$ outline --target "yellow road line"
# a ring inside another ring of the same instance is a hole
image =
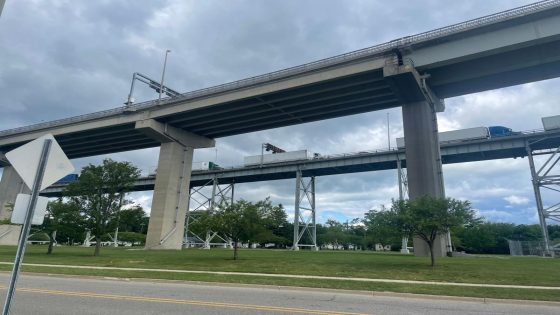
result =
[[[221,308],[229,308],[277,312],[293,313],[323,315],[368,315],[364,313],[338,312],[334,311],[318,310],[272,306],[228,303],[206,301],[186,300],[174,299],[166,298],[148,297],[124,295],[104,294],[89,292],[83,292],[67,291],[33,288],[18,288],[17,292],[35,293],[51,295],[68,296],[93,298],[106,299],[129,301],[152,302],[201,306]],[[0,287],[1,289],[5,289],[5,287]]]

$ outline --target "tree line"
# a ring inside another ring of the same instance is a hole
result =
[[[372,250],[376,244],[391,245],[392,250],[400,250],[402,236],[415,236],[424,240],[431,248],[435,235],[451,230],[454,248],[468,253],[509,254],[508,239],[531,241],[541,239],[540,226],[488,222],[476,217],[470,203],[449,198],[435,198],[426,197],[413,201],[394,201],[390,207],[367,211],[363,217],[341,222],[330,218],[323,224],[317,224],[317,245],[323,248],[337,249]],[[140,175],[139,170],[128,162],[117,162],[106,158],[101,165],[90,165],[84,167],[78,180],[68,185],[64,193],[65,197],[49,203],[44,224],[36,229],[31,239],[45,238],[49,241],[49,254],[55,241],[59,243],[82,242],[88,230],[94,238],[96,246],[94,254],[99,255],[101,243],[112,239],[114,232],[118,230],[118,241],[141,245],[145,240],[149,219],[141,207],[132,205],[125,195],[132,190],[134,182]],[[269,199],[256,202],[241,200],[229,205],[220,205],[211,212],[203,212],[188,228],[195,234],[204,235],[209,231],[217,231],[231,241],[235,248],[234,257],[238,255],[237,246],[241,243],[257,244],[261,247],[286,248],[292,247],[294,227],[282,205],[273,205]],[[560,240],[560,225],[549,225],[550,238]],[[309,235],[304,235],[300,243],[310,243]]]

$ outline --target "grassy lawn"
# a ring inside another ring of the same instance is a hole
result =
[[[560,286],[560,259],[528,257],[494,256],[445,257],[439,258],[437,267],[433,270],[429,265],[429,258],[391,253],[358,252],[346,251],[323,251],[315,252],[307,251],[269,250],[240,250],[240,260],[232,261],[232,250],[220,249],[205,250],[193,249],[178,251],[155,251],[133,250],[122,248],[103,248],[100,257],[93,257],[93,248],[69,247],[57,247],[52,255],[46,255],[46,246],[27,246],[24,263],[58,264],[139,268],[243,272],[374,278],[496,284],[552,286]],[[253,276],[244,276],[117,271],[111,270],[84,270],[26,266],[23,271],[137,278],[150,278],[203,281],[302,286],[362,290],[421,293],[496,298],[533,299],[560,301],[560,290],[541,290],[457,287],[426,285],[356,282],[339,280],[323,280],[272,278]],[[0,261],[12,262],[15,254],[15,247],[0,246]],[[10,270],[12,266],[2,265],[0,270]]]

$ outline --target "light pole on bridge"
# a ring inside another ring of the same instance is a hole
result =
[[[165,57],[164,61],[162,74],[159,91],[158,104],[161,102],[161,98],[164,86],[163,86],[166,67],[166,66],[168,55],[171,51],[172,50],[167,49],[165,53]]]

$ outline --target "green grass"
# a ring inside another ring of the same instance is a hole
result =
[[[553,286],[560,286],[560,259],[529,257],[494,256],[440,257],[434,270],[429,265],[429,258],[391,253],[358,252],[346,251],[325,251],[249,250],[240,250],[240,260],[234,262],[231,250],[217,249],[208,250],[192,249],[180,251],[155,251],[133,250],[122,248],[103,248],[100,257],[93,257],[93,248],[69,247],[56,247],[53,255],[46,255],[46,246],[28,246],[24,263],[58,264],[75,265],[188,270],[223,271],[327,276],[371,278],[498,284]],[[204,281],[299,286],[361,290],[401,292],[497,298],[530,299],[560,301],[560,290],[542,290],[457,287],[445,286],[357,282],[338,280],[320,280],[221,275],[118,271],[110,270],[86,270],[25,266],[24,271],[83,275]],[[0,246],[0,261],[12,262],[15,254],[15,247]],[[0,270],[9,270],[11,266],[0,266]]]

